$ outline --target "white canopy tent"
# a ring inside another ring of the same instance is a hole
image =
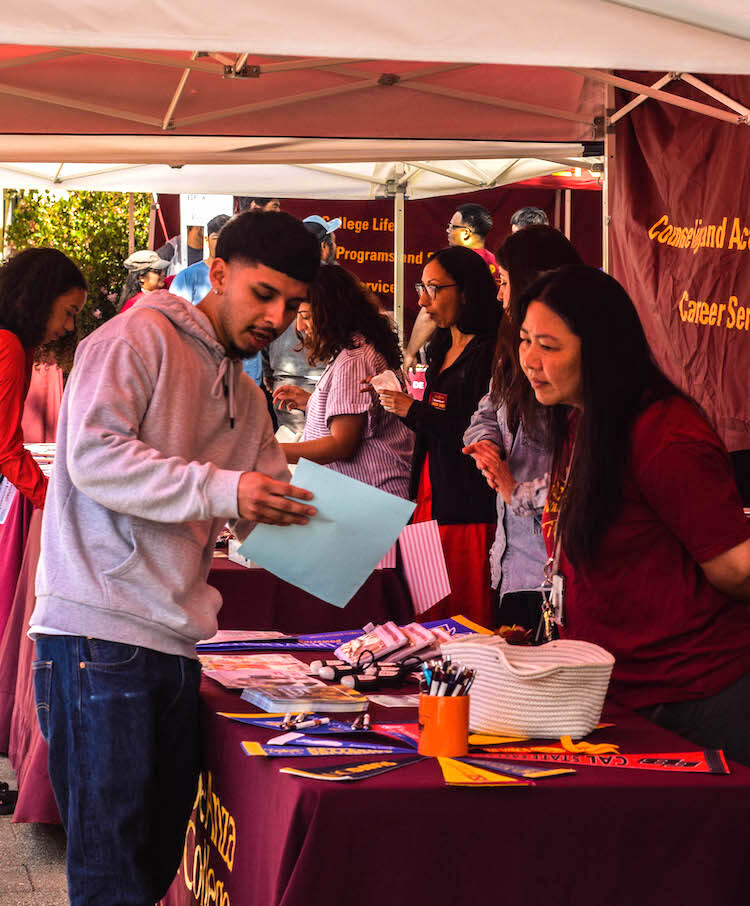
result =
[[[665,69],[682,71],[747,73],[750,32],[750,7],[735,0],[535,0],[514,4],[477,4],[468,9],[440,0],[381,0],[357,4],[344,0],[329,0],[324,9],[315,4],[292,2],[269,4],[214,0],[209,6],[200,0],[184,0],[178,4],[137,0],[121,5],[92,0],[3,0],[3,41],[32,46],[185,50],[219,48],[225,52],[348,59],[377,59],[507,64],[523,66],[579,66],[641,70]]]
[[[363,199],[393,196],[400,191],[408,198],[423,198],[501,186],[555,172],[570,166],[594,168],[601,165],[598,159],[585,158],[582,144],[545,144],[440,142],[440,153],[455,153],[456,158],[430,158],[431,143],[407,142],[303,142],[280,139],[271,155],[259,149],[260,162],[254,162],[255,155],[248,151],[246,139],[241,140],[243,149],[236,149],[239,140],[190,138],[191,150],[183,157],[172,151],[179,163],[98,163],[25,161],[0,163],[0,187],[105,191],[226,194],[243,195],[250,191],[264,197]],[[350,150],[360,157],[367,150],[384,160],[348,162],[343,149],[363,143],[368,147]],[[393,154],[401,149],[412,153],[401,160]],[[61,150],[57,140],[48,150]],[[147,138],[149,144],[160,144],[154,138]],[[203,146],[197,153],[196,142]]]
[[[100,0],[4,0],[3,40],[0,46],[0,122],[7,130],[0,141],[5,180],[38,179],[41,172],[26,165],[55,161],[57,186],[147,186],[147,179],[164,176],[163,192],[186,183],[193,167],[210,166],[211,192],[227,189],[233,180],[226,167],[285,163],[292,182],[314,174],[317,195],[324,190],[393,194],[397,222],[405,193],[441,194],[446,171],[464,185],[501,184],[523,170],[521,160],[545,154],[455,153],[454,141],[564,143],[552,160],[566,163],[578,157],[569,146],[605,139],[605,230],[612,183],[607,177],[615,155],[610,126],[624,111],[612,115],[614,86],[636,96],[626,109],[651,97],[730,122],[747,125],[750,111],[694,79],[689,72],[750,72],[750,9],[728,0],[529,0],[525,4],[481,5],[463,11],[444,0],[388,0],[363,4],[331,0],[325,9],[295,1],[272,5],[186,0],[178,5],[137,0],[122,8]],[[653,86],[613,76],[608,69],[668,70]],[[698,103],[668,89],[680,77],[706,92],[713,103]],[[396,229],[396,261],[404,234]],[[343,164],[360,166],[354,179]]]

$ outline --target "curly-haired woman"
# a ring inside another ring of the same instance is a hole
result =
[[[0,420],[0,473],[37,507],[43,507],[48,482],[24,445],[21,420],[30,382],[35,350],[39,347],[59,339],[74,328],[76,316],[83,306],[86,298],[86,281],[77,266],[61,252],[51,248],[37,248],[24,251],[10,258],[0,269]]]
[[[398,496],[408,498],[410,474],[414,440],[412,432],[396,416],[385,411],[374,396],[362,392],[363,382],[374,375],[390,369],[400,376],[401,356],[397,335],[391,322],[356,278],[342,267],[323,267],[311,290],[310,301],[300,304],[296,328],[302,333],[310,364],[323,363],[327,366],[312,395],[298,386],[280,386],[274,392],[274,402],[283,407],[306,409],[307,417],[303,436],[299,443],[281,445],[290,464],[305,458]]]

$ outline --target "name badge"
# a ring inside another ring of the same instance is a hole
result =
[[[447,406],[447,394],[433,392],[430,395],[429,400],[429,404],[433,407],[442,411],[446,410]]]

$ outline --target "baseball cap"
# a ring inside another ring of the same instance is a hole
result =
[[[169,267],[169,262],[159,257],[157,251],[147,250],[143,250],[132,253],[124,262],[124,265],[127,270],[133,272],[144,270],[162,270]]]
[[[315,214],[304,218],[303,223],[315,224],[323,228],[325,234],[329,234],[335,231],[341,227],[342,222],[341,218],[336,218],[328,221],[319,215]]]

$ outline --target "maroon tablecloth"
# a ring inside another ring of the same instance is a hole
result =
[[[413,617],[410,599],[402,581],[394,570],[376,571],[346,608],[336,608],[293,587],[262,570],[250,570],[224,559],[217,558],[208,580],[222,592],[224,605],[218,617],[221,628],[253,628],[308,632],[358,628],[369,620],[407,622]],[[9,630],[0,655],[0,742],[5,738],[10,762],[18,777],[19,797],[13,819],[15,823],[60,822],[47,771],[47,749],[36,720],[31,664],[34,659],[34,645],[25,635],[34,603],[34,577],[38,558],[41,511],[35,511],[11,616],[13,631]]]
[[[330,906],[337,903],[365,906],[459,906],[502,903],[525,905],[599,903],[609,906],[746,906],[748,899],[746,830],[750,804],[750,770],[733,765],[731,776],[672,774],[625,769],[579,768],[577,774],[541,780],[535,788],[473,789],[445,788],[437,762],[432,759],[358,783],[324,783],[279,774],[279,768],[301,760],[246,757],[239,744],[245,739],[267,740],[269,733],[218,716],[215,712],[253,710],[208,679],[202,689],[205,748],[204,794],[189,826],[183,863],[163,906],[183,906],[210,903],[226,906]],[[696,747],[630,713],[612,712],[616,727],[601,732],[604,739],[620,744],[623,753],[689,751]],[[376,709],[376,717],[405,720],[408,712]]]
[[[208,582],[221,592],[224,604],[219,614],[219,627],[226,629],[274,629],[290,633],[311,633],[360,628],[368,622],[380,623],[390,620],[403,624],[413,620],[414,614],[408,591],[396,569],[375,570],[345,608],[335,607],[291,585],[262,569],[249,569],[225,558],[215,558]]]

